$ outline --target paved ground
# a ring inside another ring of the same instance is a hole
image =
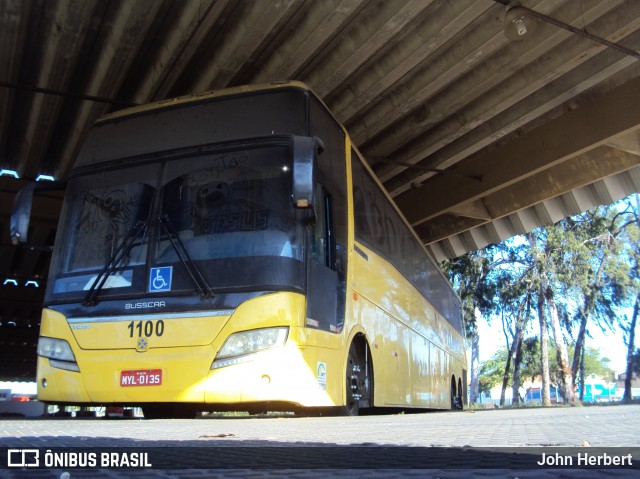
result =
[[[595,477],[637,477],[640,472],[640,405],[602,407],[552,408],[388,415],[351,418],[329,417],[306,418],[296,417],[275,417],[206,418],[194,420],[84,419],[0,419],[1,477],[14,478],[25,477],[59,478],[66,471],[72,479],[80,477],[102,478],[121,477],[159,478],[195,477],[367,477],[380,478],[403,477],[436,477],[447,478],[470,477],[577,477],[584,479]],[[34,469],[7,468],[7,448],[18,449],[38,448],[43,459],[47,449],[61,461],[71,461],[70,454],[86,459],[91,451],[99,465],[101,452],[129,453],[143,450],[154,468],[103,469],[66,467],[69,463],[59,463],[50,468]],[[607,461],[631,461],[635,469],[623,467],[581,471],[577,470],[578,453]],[[554,468],[537,466],[545,458]]]

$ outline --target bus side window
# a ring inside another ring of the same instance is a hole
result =
[[[332,197],[321,185],[317,185],[316,196],[318,203],[316,209],[316,217],[311,244],[311,257],[314,261],[335,271],[335,247],[336,249],[334,234]]]

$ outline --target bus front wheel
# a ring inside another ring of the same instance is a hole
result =
[[[369,375],[371,370],[368,358],[366,341],[354,341],[350,347],[347,360],[346,375],[346,405],[341,408],[342,415],[353,416],[358,416],[361,404],[371,406],[371,383]]]
[[[194,419],[196,411],[193,408],[186,406],[163,404],[154,405],[142,406],[143,415],[145,419]]]

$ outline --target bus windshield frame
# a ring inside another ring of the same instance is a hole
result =
[[[265,290],[304,291],[304,233],[300,213],[292,204],[292,156],[289,136],[281,136],[178,150],[155,159],[133,158],[124,166],[105,167],[91,173],[75,176],[70,179],[60,223],[66,225],[54,251],[45,301],[49,304],[81,301],[121,244],[138,223],[145,222],[147,227],[141,228],[125,258],[113,268],[100,288],[99,299],[120,299],[148,295],[190,295],[199,292],[189,277],[189,270],[162,225],[168,225],[214,293]],[[164,284],[152,280],[163,270]]]

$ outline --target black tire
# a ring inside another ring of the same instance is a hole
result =
[[[455,377],[452,377],[451,382],[451,390],[450,394],[451,400],[451,410],[455,411],[458,410],[462,410],[462,397],[458,394],[456,384]]]
[[[143,406],[142,409],[145,419],[191,419],[195,418],[195,411],[191,408],[187,406],[175,405],[166,405],[153,405]]]
[[[367,406],[371,407],[371,381],[369,376],[371,369],[370,364],[368,364],[367,357],[365,353],[367,345],[364,341],[358,343],[358,345],[355,340],[351,345],[349,350],[345,377],[346,397],[346,404],[338,410],[340,414],[346,416],[355,416],[359,415],[361,402]]]
[[[343,415],[350,416],[357,416],[359,413],[359,399],[357,396],[357,391],[359,383],[358,376],[359,365],[354,343],[352,344],[349,351],[346,370],[346,404],[343,409]]]

